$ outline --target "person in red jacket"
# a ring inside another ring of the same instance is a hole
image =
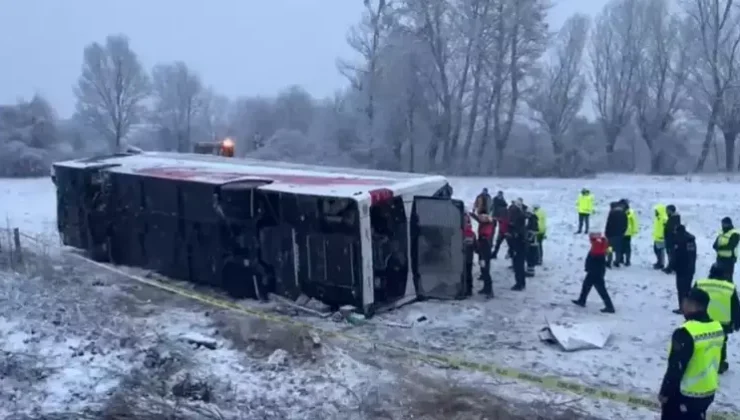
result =
[[[605,282],[606,266],[608,250],[610,245],[608,240],[602,234],[594,232],[588,235],[592,246],[586,258],[585,267],[586,275],[583,282],[579,299],[571,301],[577,306],[585,307],[587,298],[592,288],[595,288],[597,292],[602,299],[605,307],[600,311],[604,313],[614,313],[615,311],[612,301],[605,286]]]
[[[495,220],[487,214],[477,214],[471,213],[470,216],[478,222],[478,231],[477,250],[479,261],[481,276],[484,286],[478,293],[492,299],[493,295],[492,281],[490,273],[490,262],[491,258],[492,242],[495,229]]]

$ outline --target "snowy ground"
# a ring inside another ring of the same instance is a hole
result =
[[[53,256],[33,266],[37,275],[6,274],[0,281],[0,351],[7,353],[0,365],[0,376],[16,378],[11,394],[6,381],[0,381],[0,399],[10,395],[13,403],[0,401],[0,407],[21,412],[35,406],[47,413],[74,412],[83,407],[107,407],[134,383],[157,390],[148,394],[172,399],[172,388],[190,372],[190,382],[206,381],[216,397],[213,403],[181,403],[193,397],[179,396],[177,406],[220,407],[228,418],[370,418],[367,401],[380,398],[399,419],[398,413],[412,413],[424,401],[448,400],[450,382],[465,390],[466,400],[484,401],[483,395],[511,397],[516,401],[561,400],[553,406],[588,412],[607,419],[651,419],[656,415],[603,401],[581,400],[570,395],[562,397],[510,381],[427,366],[415,366],[409,359],[339,340],[324,340],[314,349],[311,334],[208,310],[157,292],[131,287],[126,279],[95,271]],[[654,396],[663,372],[669,334],[682,320],[670,311],[676,306],[673,277],[653,271],[650,231],[652,206],[657,202],[677,205],[689,230],[697,236],[700,255],[698,275],[705,273],[712,261],[711,243],[723,216],[733,217],[740,189],[722,177],[693,179],[626,176],[603,176],[588,180],[454,179],[455,192],[469,204],[482,187],[504,190],[508,199],[519,197],[532,204],[540,204],[548,214],[549,239],[545,246],[545,265],[529,283],[525,292],[509,291],[514,279],[505,260],[494,261],[495,299],[485,302],[479,298],[453,303],[423,302],[380,317],[369,325],[354,327],[352,332],[375,339],[539,373],[567,377],[589,384],[602,385]],[[601,314],[598,296],[594,293],[586,310],[569,304],[579,291],[587,238],[574,233],[574,202],[579,189],[586,186],[595,193],[598,205],[593,228],[602,228],[608,202],[629,197],[640,216],[641,232],[633,245],[633,267],[610,271],[607,281],[618,311],[615,315]],[[47,180],[0,181],[0,217],[29,233],[54,239],[55,196],[52,184]],[[536,335],[546,318],[605,321],[612,327],[613,335],[605,350],[564,353],[540,343]],[[724,377],[715,407],[724,411],[739,411],[738,404],[732,397],[740,391],[740,373],[732,368]],[[217,342],[216,350],[188,345],[186,331]],[[381,321],[409,322],[423,315],[428,319],[409,329],[384,326]],[[414,384],[413,403],[397,399],[399,386],[407,390],[409,381]],[[740,357],[737,342],[731,341],[728,349],[731,364]],[[257,407],[273,407],[273,417],[256,413]],[[40,286],[52,285],[48,292],[38,293]],[[435,413],[445,411],[436,406],[426,408]]]

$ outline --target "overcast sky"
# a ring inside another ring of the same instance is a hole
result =
[[[358,20],[362,9],[362,0],[137,0],[115,1],[91,0],[0,0],[0,103],[7,103],[39,93],[47,97],[63,117],[73,113],[74,101],[71,88],[80,72],[83,47],[92,41],[103,41],[107,34],[126,33],[147,69],[159,62],[182,60],[200,73],[207,84],[228,95],[271,95],[289,84],[300,84],[315,96],[326,96],[343,86],[345,81],[336,70],[336,58],[353,54],[344,39],[348,28]],[[552,25],[559,25],[573,11],[595,14],[607,0],[561,0],[553,12]]]

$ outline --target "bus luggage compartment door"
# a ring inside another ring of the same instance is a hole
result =
[[[460,200],[452,200],[448,198],[422,197],[416,196],[413,202],[410,227],[411,239],[411,263],[417,295],[421,298],[454,299],[463,294],[464,284],[463,216],[464,206]]]

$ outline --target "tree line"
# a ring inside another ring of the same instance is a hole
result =
[[[126,143],[154,149],[189,151],[194,142],[234,138],[238,154],[270,159],[466,175],[578,176],[599,171],[645,171],[664,174],[738,169],[735,146],[740,127],[740,10],[734,0],[611,0],[594,19],[576,12],[556,31],[547,24],[553,5],[549,0],[363,0],[364,10],[358,23],[349,32],[347,41],[356,53],[354,60],[338,60],[338,68],[348,85],[329,98],[314,98],[299,86],[290,86],[273,97],[253,97],[215,92],[185,62],[163,63],[148,71],[124,35],[111,35],[102,43],[94,42],[84,49],[81,75],[73,88],[77,103],[73,119],[58,122],[52,108],[42,97],[0,108],[0,160],[12,160],[5,171],[17,172],[61,156],[115,149]]]

